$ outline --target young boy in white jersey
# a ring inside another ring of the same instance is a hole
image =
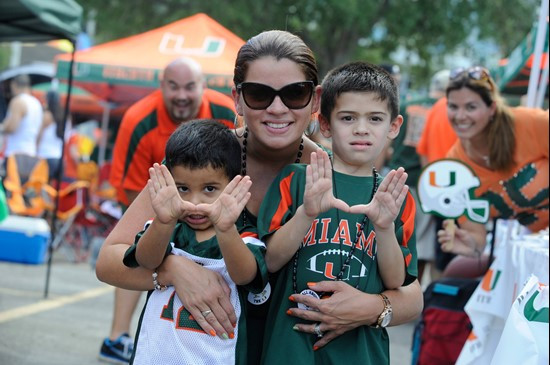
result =
[[[241,148],[233,132],[218,122],[211,120],[198,120],[182,124],[167,141],[165,165],[154,164],[149,170],[150,176],[147,187],[156,216],[146,229],[137,236],[136,243],[126,251],[124,262],[129,267],[141,266],[150,269],[156,269],[168,254],[181,255],[219,273],[227,282],[231,290],[231,301],[238,319],[233,333],[205,333],[190,313],[184,308],[173,287],[165,287],[159,283],[157,273],[153,273],[154,290],[149,293],[138,330],[132,364],[246,364],[246,328],[244,312],[245,298],[249,291],[256,293],[261,292],[268,280],[264,262],[265,245],[257,239],[256,232],[238,232],[234,224],[250,197],[251,178],[239,176]],[[211,308],[201,308],[202,320],[208,321],[210,316],[214,316]]]
[[[414,233],[414,202],[405,183],[407,175],[402,168],[391,171],[381,182],[373,166],[387,141],[397,136],[403,119],[398,113],[398,92],[394,79],[379,67],[365,63],[357,62],[339,67],[329,72],[322,84],[320,127],[324,136],[332,139],[333,160],[322,150],[312,153],[310,165],[288,165],[277,177],[265,197],[260,212],[258,223],[259,237],[267,243],[266,263],[270,272],[278,272],[267,322],[262,364],[294,363],[313,364],[334,364],[343,361],[360,364],[389,364],[389,340],[385,328],[391,319],[391,305],[387,297],[379,293],[386,308],[373,327],[363,325],[344,333],[320,349],[314,347],[316,340],[332,329],[316,325],[311,335],[291,330],[299,323],[287,313],[294,294],[303,294],[322,298],[324,293],[315,292],[315,283],[324,280],[342,280],[360,291],[374,294],[412,282],[416,276],[416,255]],[[301,305],[300,309],[311,309]]]

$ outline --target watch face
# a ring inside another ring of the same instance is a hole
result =
[[[384,317],[381,322],[380,325],[382,327],[386,327],[390,324],[392,317],[392,312],[388,312]]]

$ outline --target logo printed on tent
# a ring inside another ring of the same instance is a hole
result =
[[[203,42],[202,47],[198,48],[184,48],[185,37],[184,35],[167,32],[163,34],[163,35],[158,48],[160,53],[169,54],[175,54],[189,56],[216,57],[222,54],[226,43],[225,39],[216,37],[206,36]]]

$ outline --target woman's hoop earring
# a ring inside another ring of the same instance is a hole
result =
[[[238,116],[239,118],[238,114],[235,114],[234,122],[235,130],[235,134],[238,138],[242,138],[244,135],[246,128],[243,128],[243,130],[242,134],[239,135],[239,133],[237,131],[239,127],[239,123]],[[242,127],[246,127],[246,124],[243,117],[243,123]]]
[[[312,119],[303,133],[309,138],[315,134],[319,131],[319,121],[315,119]]]

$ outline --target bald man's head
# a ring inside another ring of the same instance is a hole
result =
[[[161,77],[161,90],[166,108],[173,122],[176,124],[196,118],[202,101],[202,97],[204,89],[204,79],[201,66],[197,61],[189,58],[177,58],[169,63],[165,68]]]

